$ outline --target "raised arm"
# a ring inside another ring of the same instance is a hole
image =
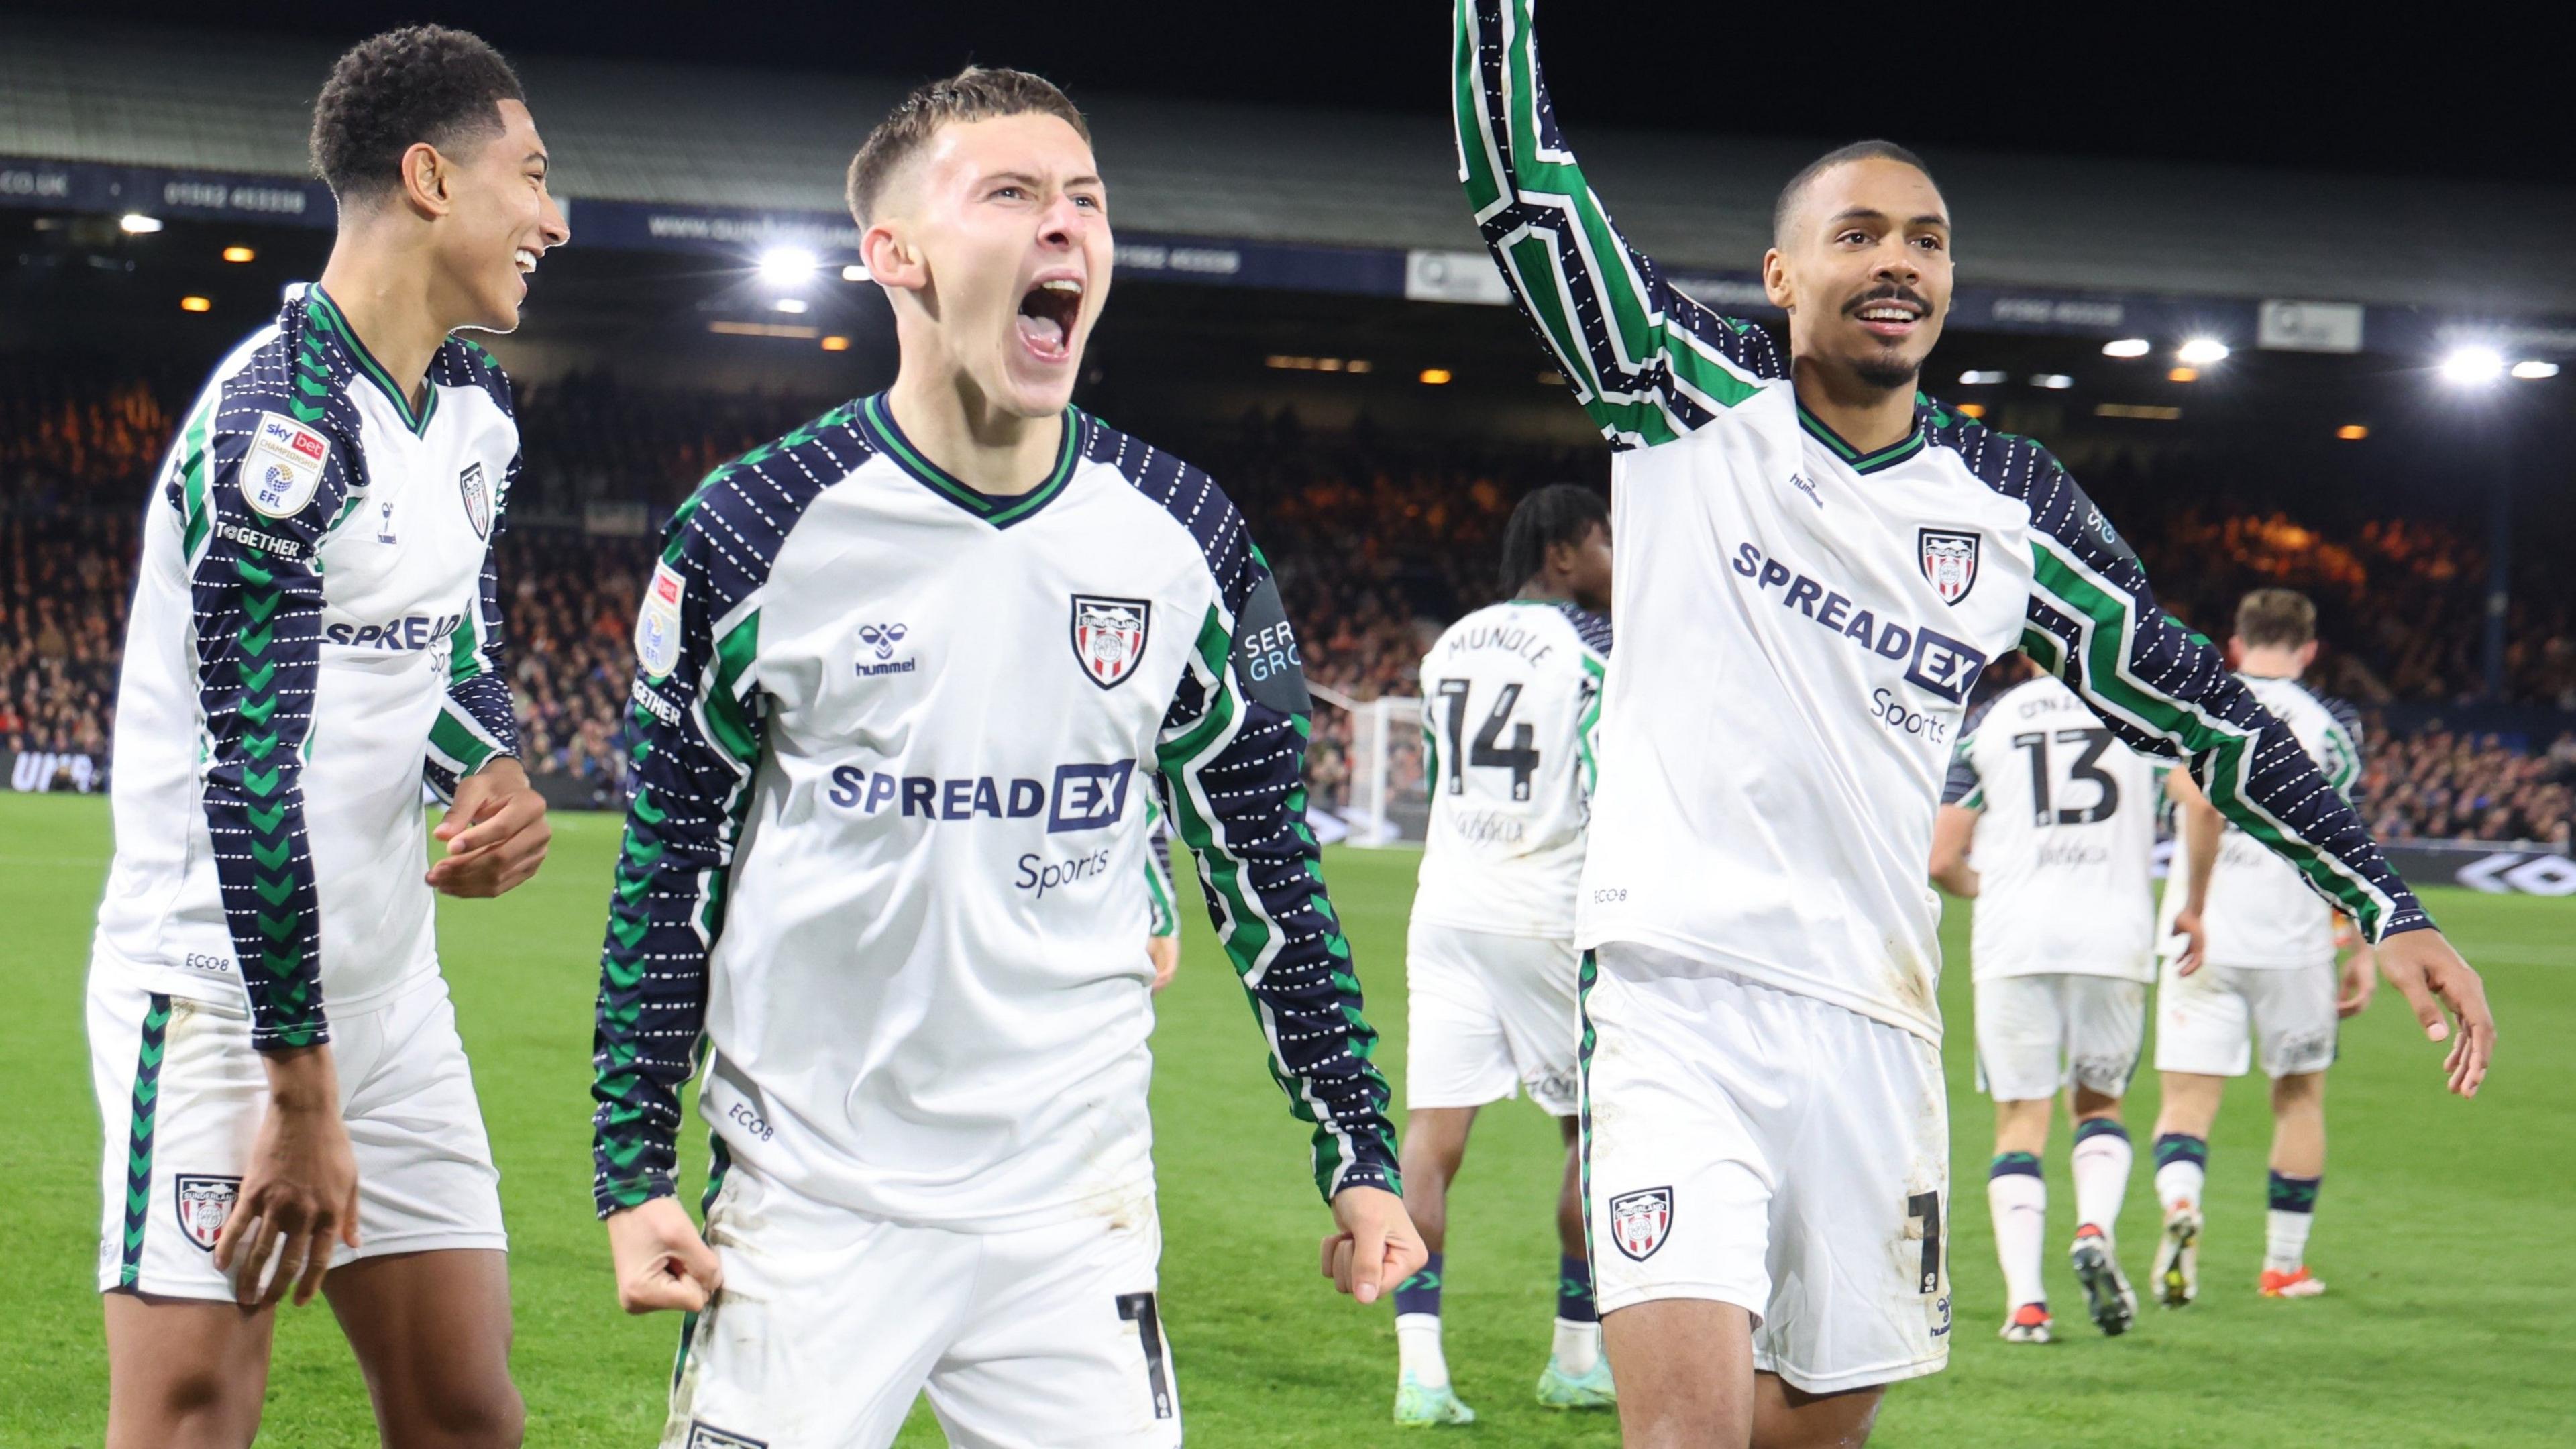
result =
[[[317,551],[353,486],[353,455],[343,431],[289,397],[238,396],[228,393],[197,412],[173,457],[167,497],[180,514],[191,580],[200,700],[208,740],[202,804],[214,846],[214,864],[251,1016],[253,1046],[271,1052],[329,1041],[320,977],[319,911],[301,781],[318,679],[324,593]]]
[[[1213,925],[1249,996],[1269,1050],[1269,1069],[1298,1119],[1312,1123],[1314,1181],[1325,1200],[1356,1186],[1398,1191],[1396,1142],[1387,1115],[1390,1089],[1371,1059],[1378,1037],[1365,1018],[1348,942],[1323,885],[1318,844],[1307,823],[1303,772],[1311,704],[1276,585],[1233,508],[1208,489],[1220,511],[1207,549],[1220,595],[1200,624],[1193,656],[1165,718],[1157,749],[1158,786],[1177,835],[1195,854]]]
[[[1665,282],[1652,259],[1632,247],[1613,223],[1560,136],[1542,78],[1532,31],[1534,0],[1458,0],[1452,96],[1462,180],[1480,230],[1521,310],[1556,357],[1578,399],[1616,449],[1652,446],[1682,436],[1753,395],[1759,382],[1788,375],[1767,331],[1718,315]]]
[[[760,624],[754,582],[744,571],[753,554],[724,529],[709,493],[730,487],[719,472],[670,524],[662,557],[648,583],[637,626],[638,671],[629,701],[638,736],[632,777],[635,784],[614,879],[595,1020],[594,1199],[602,1217],[673,1193],[681,1089],[695,1070],[707,999],[709,955],[724,926],[726,874],[745,819],[765,725],[751,668]]]

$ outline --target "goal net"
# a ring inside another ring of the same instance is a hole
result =
[[[1344,814],[1351,844],[1377,846],[1418,845],[1427,835],[1429,804],[1424,778],[1423,701],[1412,697],[1385,697],[1353,702],[1348,714],[1350,729],[1348,793]]]

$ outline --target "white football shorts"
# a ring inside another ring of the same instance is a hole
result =
[[[212,1263],[212,1251],[236,1197],[269,1098],[265,1073],[251,1044],[247,1008],[131,989],[92,973],[87,1009],[94,1086],[104,1125],[103,1196],[98,1272],[100,1288],[180,1298],[231,1300],[234,1286]],[[360,1247],[336,1246],[333,1266],[369,1257],[447,1249],[507,1250],[495,1167],[444,978],[433,973],[364,1011],[330,1016],[332,1054],[358,1174]]]
[[[1585,995],[1585,1185],[1597,1300],[1603,1315],[1652,1299],[1701,1298],[1737,1304],[1755,1315],[1754,1366],[1811,1393],[1838,1392],[1937,1372],[1946,1365],[1952,1314],[1944,1227],[1948,1204],[1947,1108],[1939,1052],[1921,1037],[1814,998],[1781,991],[1654,949],[1614,942],[1601,947]]]
[[[1159,1227],[1150,1190],[1071,1221],[1012,1231],[971,1233],[896,1223],[804,1198],[738,1161],[724,1168],[704,1229],[723,1264],[723,1287],[685,1333],[663,1449],[878,1449],[891,1443],[917,1396],[925,1392],[951,1443],[959,1449],[1178,1449],[1183,1435],[1173,1368],[1156,1307]]]
[[[1569,940],[1483,933],[1417,920],[1409,928],[1406,970],[1408,991],[1407,1104],[1411,1109],[1476,1107],[1512,1097],[1519,1088],[1549,1114],[1565,1118],[1577,1112],[1579,1022],[1576,998],[1581,959]]]
[[[2331,959],[2300,968],[2205,965],[2188,977],[2178,975],[2174,959],[2163,963],[2158,1001],[2155,1064],[2159,1070],[2229,1077],[2246,1075],[2258,1045],[2263,1073],[2274,1078],[2326,1071],[2337,1055],[2339,979]]]
[[[2124,1095],[2144,1048],[2147,988],[2144,982],[2090,974],[2050,973],[1996,977],[1974,983],[1974,1026],[1980,1087],[1999,1101],[2048,1100],[2070,1084],[2113,1098]]]

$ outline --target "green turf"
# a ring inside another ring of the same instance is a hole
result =
[[[2006,1348],[1993,1337],[2002,1307],[1981,1189],[1988,1113],[1970,1090],[1966,1032],[1953,1033],[1955,1357],[1948,1373],[1892,1393],[1878,1445],[2538,1445],[2570,1442],[2565,1335],[2576,1322],[2576,1059],[2555,1048],[2576,1030],[2576,903],[2438,893],[2431,904],[2486,973],[2506,1024],[2504,1064],[2472,1105],[2441,1097],[2436,1056],[2390,996],[2348,1029],[2331,1096],[2335,1146],[2311,1260],[2335,1291],[2292,1305],[2256,1299],[2266,1129],[2257,1085],[2232,1093],[2214,1144],[2203,1302],[2182,1316],[2153,1311],[2122,1341],[2093,1337],[2062,1266],[2049,1283],[2069,1340],[2044,1349]],[[1327,1222],[1238,989],[1195,918],[1180,980],[1161,1002],[1156,1097],[1165,1251],[1163,1299],[1194,1445],[1361,1446],[1419,1442],[1389,1425],[1394,1349],[1389,1309],[1355,1309],[1314,1275],[1315,1242]],[[516,1377],[528,1400],[533,1447],[653,1443],[677,1324],[619,1314],[587,1192],[590,1005],[615,822],[565,815],[554,858],[538,881],[497,903],[443,903],[441,942],[504,1180],[517,1308]],[[10,1268],[0,1274],[0,1445],[97,1444],[106,1387],[93,1273],[99,1137],[80,1024],[82,963],[108,845],[103,801],[0,795],[0,912],[9,940],[0,978],[16,1022],[5,1144]],[[1607,1418],[1557,1416],[1529,1402],[1552,1314],[1554,1129],[1525,1103],[1487,1113],[1453,1202],[1447,1300],[1450,1363],[1480,1425],[1443,1435],[1511,1446],[1614,1445]],[[284,1315],[264,1441],[303,1447],[375,1443],[355,1365],[319,1307]],[[1401,948],[1414,856],[1336,851],[1327,864],[1386,1043],[1380,1060],[1402,1082]],[[2143,1162],[2121,1227],[2140,1277],[2156,1214]],[[2072,1228],[2062,1126],[2050,1155],[2053,1243]],[[2147,1072],[2130,1112],[2143,1140],[2155,1093]],[[1951,1019],[1965,1021],[1965,972],[1944,983]],[[918,1418],[905,1445],[939,1443]],[[1946,931],[1958,961],[1964,921]]]

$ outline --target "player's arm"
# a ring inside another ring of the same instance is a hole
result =
[[[2461,1027],[2446,1065],[2452,1090],[2473,1094],[2490,1057],[2495,1027],[2478,977],[2448,944],[2372,839],[2358,815],[2292,735],[2229,671],[2218,648],[2160,612],[2140,562],[2060,465],[2035,449],[2028,495],[2035,574],[2023,636],[2024,651],[2065,680],[2126,743],[2146,754],[2186,761],[2195,784],[2225,818],[2295,866],[2312,889],[2355,920],[2434,1041],[2452,1037],[2440,1011],[2447,1004]]]
[[[1521,311],[1555,355],[1576,396],[1615,448],[1648,447],[1680,437],[1752,395],[1761,381],[1788,375],[1777,349],[1764,329],[1713,313],[1666,282],[1651,259],[1631,246],[1609,217],[1559,133],[1540,70],[1532,27],[1534,0],[1457,0],[1452,98],[1462,180],[1480,230]]]
[[[1311,706],[1276,584],[1236,518],[1208,551],[1219,588],[1163,724],[1157,747],[1157,782],[1176,831],[1194,853],[1216,935],[1243,982],[1269,1048],[1269,1069],[1298,1119],[1311,1122],[1314,1180],[1342,1230],[1324,1243],[1326,1272],[1366,1303],[1419,1266],[1423,1250],[1402,1208],[1388,1084],[1372,1061],[1378,1036],[1365,1017],[1348,941],[1322,881],[1319,847],[1307,823],[1303,774]]]
[[[242,1302],[275,1301],[292,1288],[299,1304],[316,1292],[335,1240],[356,1244],[356,1169],[341,1113],[320,976],[319,904],[301,781],[318,682],[325,592],[317,552],[353,487],[356,453],[316,409],[282,393],[272,398],[230,396],[201,410],[184,431],[168,477],[168,503],[178,510],[191,583],[199,702],[206,737],[200,801],[215,849],[213,863],[270,1096],[236,1204],[213,1251],[217,1266],[234,1275]],[[273,1253],[281,1265],[263,1294],[260,1280]]]
[[[435,833],[449,853],[429,868],[431,886],[457,896],[486,897],[501,894],[532,877],[543,861],[551,837],[543,797],[531,786],[520,760],[515,707],[508,681],[496,559],[504,510],[497,504],[475,597],[464,610],[447,659],[448,687],[429,735],[424,780],[451,807]],[[496,499],[505,502],[519,473],[520,461],[514,454]]]
[[[1144,865],[1149,911],[1148,955],[1156,971],[1151,989],[1158,993],[1168,986],[1176,973],[1179,959],[1179,921],[1170,866],[1170,839],[1165,816],[1149,794],[1147,802],[1148,845]]]
[[[1954,751],[1937,814],[1928,874],[1933,883],[1953,895],[1965,899],[1976,898],[1981,881],[1969,858],[1976,824],[1984,806],[1982,783],[1970,752],[1983,711],[1967,720]]]
[[[2177,836],[2180,843],[2174,871],[2169,874],[2167,889],[2183,891],[2183,901],[2174,922],[2176,932],[2186,938],[2187,946],[2177,963],[2178,975],[2191,975],[2207,960],[2205,905],[2223,838],[2225,820],[2184,770],[2176,769],[2164,773],[2165,789],[2176,805]]]
[[[726,875],[747,813],[752,779],[765,737],[765,718],[752,668],[759,618],[738,560],[709,529],[711,481],[672,522],[638,623],[639,668],[629,703],[638,738],[624,835],[613,879],[596,1010],[593,1064],[594,1207],[609,1224],[621,1300],[629,1311],[701,1307],[716,1284],[714,1260],[673,1198],[682,1089],[696,1069],[707,1001],[709,955],[724,926]]]

